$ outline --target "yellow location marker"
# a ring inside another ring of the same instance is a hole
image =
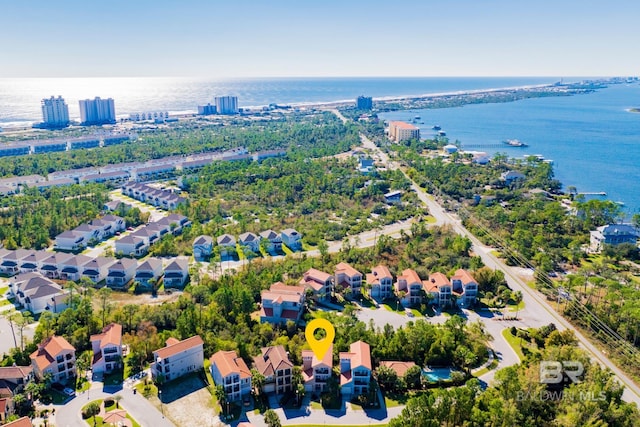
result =
[[[314,319],[306,325],[305,333],[305,337],[317,359],[322,360],[332,344],[335,337],[335,330],[332,324],[327,319]],[[314,336],[315,330],[322,329],[326,332],[326,336],[321,340],[316,339]]]

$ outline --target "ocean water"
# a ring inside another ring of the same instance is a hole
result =
[[[0,127],[26,126],[42,120],[40,105],[41,99],[60,95],[67,101],[71,120],[79,119],[78,100],[97,97],[114,99],[118,117],[128,117],[129,113],[152,111],[167,111],[171,113],[197,111],[197,106],[212,102],[215,96],[232,95],[238,96],[239,105],[243,107],[267,105],[271,103],[290,104],[352,100],[361,95],[381,97],[411,95],[553,83],[559,79],[530,77],[526,78],[288,78],[212,80],[187,78],[24,78],[0,79]]]
[[[640,106],[640,83],[614,85],[589,94],[564,97],[539,98],[499,104],[481,104],[445,109],[417,110],[380,114],[386,120],[411,120],[418,114],[421,118],[418,123],[423,137],[433,135],[432,125],[436,124],[440,126],[451,142],[459,141],[464,149],[487,152],[490,156],[498,152],[505,153],[510,157],[539,154],[553,161],[555,175],[562,183],[565,190],[570,186],[575,186],[579,192],[606,192],[609,200],[624,203],[624,211],[628,215],[640,212],[640,113],[631,113],[628,109]],[[528,144],[527,148],[515,148],[500,144],[507,139],[517,139]]]

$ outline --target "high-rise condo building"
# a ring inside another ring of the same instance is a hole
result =
[[[42,127],[51,128],[59,128],[69,126],[69,117],[68,106],[60,95],[55,99],[52,95],[51,98],[42,100],[41,104],[43,119]]]
[[[373,104],[372,97],[366,97],[361,95],[357,97],[356,102],[356,108],[360,110],[370,110],[373,108]]]
[[[114,101],[112,98],[104,99],[97,97],[92,100],[88,99],[79,101],[81,124],[86,125],[90,125],[111,124],[116,122],[116,116],[115,112]]]
[[[411,124],[405,122],[399,121],[389,121],[389,136],[393,141],[398,142],[411,139],[420,139],[420,132],[419,128]]]
[[[218,114],[238,114],[238,98],[235,96],[222,96],[220,97],[215,97],[215,103],[216,109]]]

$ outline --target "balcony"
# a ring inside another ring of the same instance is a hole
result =
[[[74,355],[72,354],[67,354],[65,358],[67,359],[65,360],[70,360],[74,358]]]
[[[68,363],[67,364],[67,369],[70,370],[75,369],[75,364],[70,362]]]

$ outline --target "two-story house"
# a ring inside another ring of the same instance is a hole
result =
[[[134,277],[137,265],[137,261],[129,258],[122,258],[109,266],[106,281],[107,286],[114,288],[124,288]]]
[[[261,293],[261,305],[260,316],[261,322],[267,322],[277,324],[284,324],[290,320],[296,323],[300,320],[304,307],[305,293],[303,286],[288,286],[280,282],[273,283],[269,290],[263,290]]]
[[[302,236],[299,232],[294,229],[286,229],[281,231],[281,239],[283,244],[293,251],[300,251],[302,248],[302,242],[301,240]]]
[[[197,372],[203,368],[204,362],[203,348],[204,342],[198,334],[194,336],[181,341],[174,338],[169,338],[166,342],[166,346],[153,352],[154,361],[151,365],[151,373],[154,380],[160,378],[165,382],[170,381],[189,373],[193,372]]]
[[[260,239],[255,233],[250,232],[246,232],[239,235],[239,242],[240,246],[247,247],[251,251],[255,253],[259,253]]]
[[[278,233],[273,230],[267,230],[260,233],[260,237],[261,241],[265,241],[266,245],[265,247],[267,251],[272,254],[280,253],[282,250],[282,238]]]
[[[103,280],[105,280],[109,272],[109,267],[114,263],[114,259],[100,256],[91,259],[82,266],[82,276],[87,278],[96,284]]]
[[[235,351],[218,351],[210,357],[210,370],[214,384],[223,386],[228,401],[236,401],[241,400],[243,396],[248,395],[251,391],[251,372],[242,358],[238,357]]]
[[[60,280],[64,280],[77,281],[81,278],[84,266],[86,264],[93,260],[93,259],[85,255],[77,254],[79,255],[74,255],[59,264],[57,271],[58,277]]]
[[[8,251],[3,249],[2,259],[2,263],[0,265],[0,271],[10,276],[12,276],[19,273],[20,267],[21,262],[23,258],[27,257],[31,252],[21,248],[16,250]]]
[[[312,350],[302,350],[302,355],[301,353],[303,363],[302,370],[302,374],[304,383],[305,391],[319,394],[328,390],[328,384],[332,374],[333,362],[333,345],[332,343],[321,360],[317,358]]]
[[[213,240],[210,236],[204,235],[200,235],[194,239],[193,246],[193,256],[196,261],[204,261],[208,260],[211,255],[213,251]]]
[[[144,255],[148,252],[150,244],[148,239],[143,236],[133,234],[122,237],[115,242],[115,252],[122,255],[127,256],[132,256],[139,257]]]
[[[189,278],[189,264],[187,259],[175,258],[164,268],[164,283],[165,289],[170,288],[183,288]]]
[[[162,264],[162,260],[158,258],[149,258],[136,267],[135,282],[138,282],[138,290],[153,290],[153,285],[158,283],[159,280],[163,273]]]
[[[422,295],[423,283],[415,270],[411,269],[404,269],[401,276],[398,276],[395,285],[396,294],[401,300],[403,306],[416,306],[422,303]]]
[[[630,224],[608,224],[597,228],[596,230],[590,232],[590,249],[594,251],[601,251],[604,247],[604,245],[619,245],[625,243],[636,245],[640,234],[637,228]]]
[[[228,257],[232,256],[237,253],[236,250],[236,240],[234,236],[227,234],[223,234],[217,238],[217,244],[220,249],[220,253],[221,257]]]
[[[53,253],[55,254],[48,253],[48,256],[42,262],[40,266],[40,272],[46,277],[52,279],[61,279],[62,270],[66,264],[70,259],[75,257],[74,255],[67,253],[59,252]]]
[[[38,345],[38,349],[31,354],[30,357],[34,375],[42,381],[47,373],[52,375],[52,381],[64,384],[71,379],[76,377],[76,366],[75,349],[64,337],[52,336],[47,338]]]
[[[21,260],[20,265],[20,273],[36,272],[42,269],[43,261],[51,256],[51,252],[41,251],[34,251],[30,250],[28,255]]]
[[[458,269],[452,277],[451,280],[452,290],[458,297],[457,303],[461,307],[467,308],[472,306],[476,303],[478,292],[478,285],[472,275],[466,270],[462,269]]]
[[[340,383],[342,394],[351,398],[356,397],[369,391],[369,386],[372,368],[370,350],[370,345],[362,341],[358,341],[351,344],[349,352],[342,352],[339,354],[340,364]]]
[[[265,379],[263,387],[263,392],[268,393],[274,392],[277,394],[282,394],[288,391],[292,391],[292,384],[293,364],[289,359],[288,354],[282,345],[266,347],[261,349],[261,355],[254,357],[254,363],[255,367],[258,372],[263,375]]]
[[[430,274],[428,280],[423,282],[424,289],[426,293],[431,295],[434,304],[441,308],[447,307],[451,305],[452,297],[452,288],[449,280],[446,275],[440,272],[435,272]]]
[[[6,367],[0,367],[0,398],[12,398],[14,395],[23,391],[24,387],[33,377],[33,366],[8,366]]]
[[[103,328],[102,333],[90,336],[93,354],[92,367],[92,373],[109,373],[122,367],[122,325],[115,323],[111,323]]]
[[[313,268],[311,268],[304,273],[299,283],[301,285],[313,292],[313,298],[317,301],[327,301],[331,296],[331,292],[333,281],[333,276],[329,274]]]
[[[335,277],[334,281],[335,285],[345,289],[347,288],[351,289],[351,296],[355,297],[361,294],[362,282],[363,275],[347,263],[341,262],[335,266]]]
[[[371,293],[371,297],[378,301],[380,301],[391,297],[393,288],[393,277],[387,267],[383,265],[378,265],[372,269],[372,273],[366,274],[367,282],[371,287],[370,291]]]

